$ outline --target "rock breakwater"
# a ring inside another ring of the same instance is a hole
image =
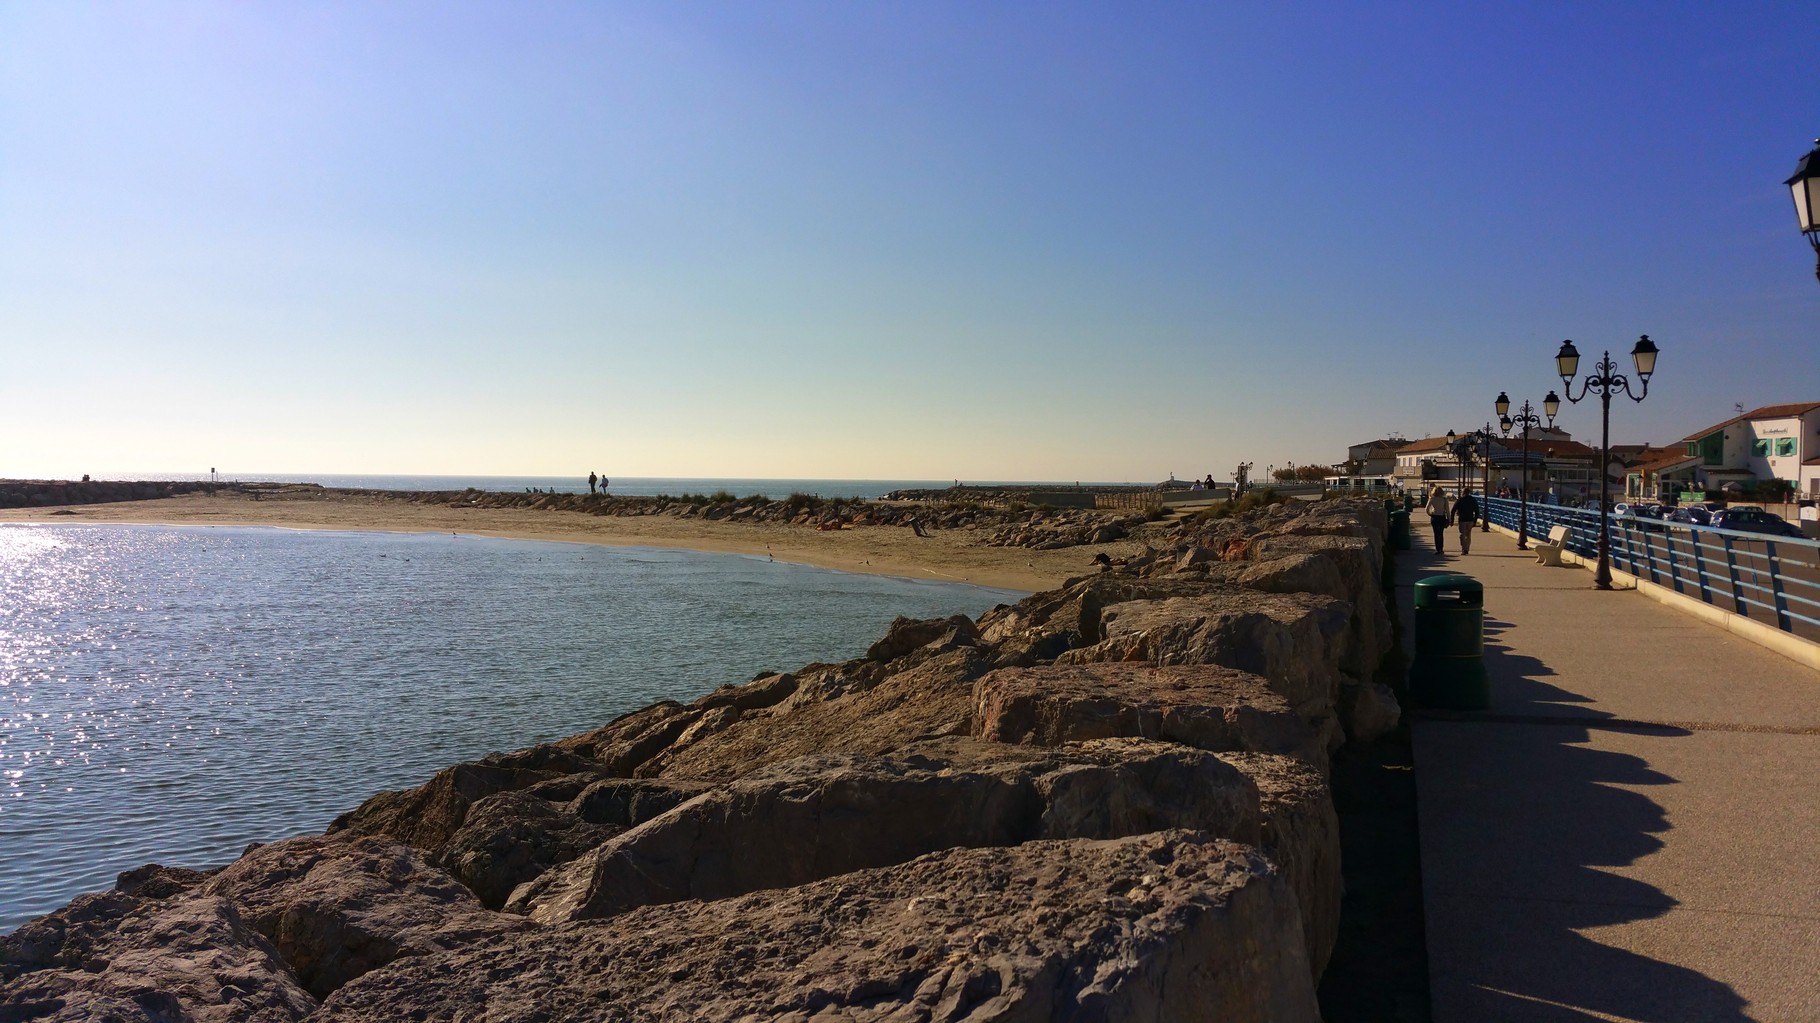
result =
[[[1050,1019],[1317,1020],[1314,991],[1337,934],[1341,892],[1338,827],[1324,772],[1347,738],[1369,739],[1395,723],[1395,698],[1374,679],[1393,642],[1380,581],[1387,527],[1379,504],[1325,501],[1179,525],[1141,557],[980,616],[898,622],[862,658],[762,676],[687,704],[662,702],[563,741],[449,767],[416,788],[376,795],[317,835],[260,846],[213,873],[147,865],[0,940],[0,1018],[260,1020],[660,1019],[1043,1020]]]
[[[48,481],[0,480],[0,508],[55,507],[165,498],[197,493],[238,492],[246,490],[246,485],[191,481]]]

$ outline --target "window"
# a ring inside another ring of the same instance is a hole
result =
[[[1789,457],[1795,455],[1795,438],[1778,438],[1775,443],[1775,452],[1778,457]]]
[[[1770,442],[1765,439],[1754,440],[1752,446],[1751,453],[1753,457],[1768,457]]]

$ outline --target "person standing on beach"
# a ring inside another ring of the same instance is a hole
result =
[[[1480,510],[1477,498],[1470,491],[1463,494],[1454,505],[1453,515],[1458,531],[1462,555],[1469,555],[1473,532]]]
[[[1426,507],[1430,519],[1433,532],[1435,550],[1437,554],[1445,554],[1444,545],[1446,527],[1449,522],[1451,505],[1442,487],[1437,484],[1433,489]]]
[[[591,471],[588,477],[588,483],[591,495],[597,493],[597,482],[599,478],[597,474]]]

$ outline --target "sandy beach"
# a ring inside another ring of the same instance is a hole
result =
[[[1131,541],[1050,551],[980,546],[976,530],[934,530],[924,539],[903,527],[863,526],[833,532],[779,523],[731,523],[667,516],[602,516],[554,510],[473,508],[409,503],[375,493],[330,491],[318,496],[264,495],[260,500],[240,492],[104,504],[0,510],[0,522],[160,524],[186,526],[249,526],[346,531],[441,532],[500,537],[769,556],[776,560],[852,572],[949,581],[1028,592],[1054,588],[1066,579],[1092,572],[1091,557],[1102,550],[1116,559],[1140,549]]]

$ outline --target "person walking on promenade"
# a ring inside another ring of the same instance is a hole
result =
[[[1469,555],[1473,532],[1480,511],[1479,500],[1469,491],[1461,496],[1454,506],[1453,517],[1458,529],[1459,539],[1462,555]]]
[[[1450,520],[1451,505],[1442,487],[1437,484],[1433,489],[1426,505],[1433,532],[1435,550],[1437,554],[1445,554],[1444,545],[1446,527]]]

